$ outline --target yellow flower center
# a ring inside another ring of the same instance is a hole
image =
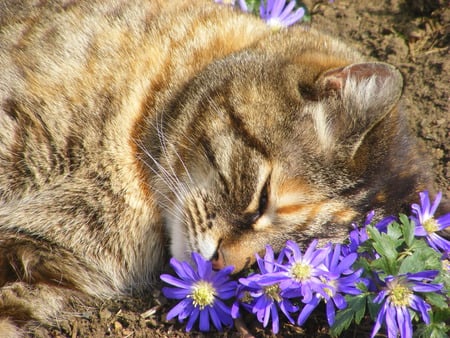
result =
[[[430,234],[431,233],[433,233],[439,230],[438,225],[436,221],[432,216],[431,218],[427,219],[423,224],[424,229]]]
[[[243,296],[241,300],[242,303],[246,303],[249,304],[253,301],[253,297],[249,294],[251,293],[247,291],[245,291]]]
[[[397,283],[391,288],[390,293],[390,300],[393,305],[398,307],[405,306],[409,306],[410,304],[410,299],[413,293],[410,289],[403,285]]]
[[[306,280],[310,278],[311,276],[311,270],[312,270],[311,266],[305,263],[299,262],[293,265],[290,271],[291,274],[296,281],[301,282]]]
[[[333,297],[335,293],[333,290],[336,290],[337,286],[337,284],[335,280],[332,280],[328,281],[323,277],[320,278],[323,283],[328,285],[330,287],[324,287],[323,289],[328,296]]]
[[[274,300],[278,302],[279,302],[282,300],[280,296],[280,289],[279,284],[273,284],[275,285],[268,286],[264,288],[264,290],[265,294]]]
[[[212,305],[214,302],[216,291],[212,284],[206,281],[200,280],[202,281],[197,282],[193,287],[192,293],[188,297],[192,298],[194,307],[199,307],[202,311],[205,306]]]

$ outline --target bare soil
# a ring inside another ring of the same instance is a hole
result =
[[[408,112],[410,124],[415,134],[431,155],[433,168],[436,178],[436,189],[441,191],[450,199],[450,92],[450,63],[449,58],[450,8],[448,0],[386,0],[378,1],[336,0],[332,3],[324,1],[304,1],[312,15],[311,25],[340,38],[370,57],[391,63],[399,68],[404,77],[405,85],[402,107]],[[164,299],[159,290],[160,285],[156,285],[154,290],[143,296],[119,301],[107,301],[94,307],[78,307],[79,315],[59,321],[59,328],[50,328],[40,327],[35,330],[34,337],[185,337],[239,337],[234,329],[220,333],[201,334],[197,332],[185,333],[183,324],[166,320],[165,315],[173,304]],[[318,314],[312,316],[305,326],[300,329],[284,322],[278,337],[329,337],[325,316]],[[369,337],[371,328],[370,321],[362,325],[350,328],[344,336]],[[257,323],[249,317],[247,324],[251,332],[257,337],[272,337],[270,330],[265,330]]]

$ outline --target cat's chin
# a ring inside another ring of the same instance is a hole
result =
[[[181,231],[171,231],[171,237],[170,250],[171,256],[175,258],[180,261],[189,261],[191,260],[190,256],[190,252],[186,244],[187,238],[186,234],[185,234]]]

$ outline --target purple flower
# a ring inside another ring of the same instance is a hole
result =
[[[351,253],[357,253],[360,246],[369,239],[366,226],[371,223],[376,212],[372,211],[367,214],[363,227],[359,228],[356,224],[352,224],[354,229],[349,233],[349,244],[348,244],[342,248],[342,253],[344,256]],[[397,218],[393,216],[387,216],[374,225],[381,232],[386,232],[388,225],[397,220]],[[373,259],[374,258],[380,257],[375,251]],[[370,255],[367,253],[361,254],[370,258]]]
[[[412,211],[415,215],[410,217],[416,223],[415,236],[424,237],[431,247],[436,250],[442,252],[446,252],[450,251],[450,242],[439,235],[435,232],[443,230],[448,227],[450,227],[450,213],[434,219],[434,215],[443,195],[440,191],[437,195],[435,201],[431,205],[428,191],[420,192],[421,205],[413,204],[412,207]]]
[[[329,247],[316,249],[319,240],[313,240],[303,255],[297,244],[291,241],[287,241],[286,246],[280,255],[286,257],[288,262],[281,266],[279,271],[262,277],[262,283],[267,283],[279,282],[281,288],[287,292],[292,292],[293,295],[303,297],[303,302],[307,303],[311,301],[313,296],[313,292],[323,293],[323,297],[327,295],[323,290],[324,285],[320,278],[328,271],[323,263],[330,249]]]
[[[178,304],[171,309],[167,315],[168,320],[178,316],[180,322],[189,317],[185,331],[190,331],[199,317],[199,327],[201,331],[210,331],[210,319],[218,330],[222,330],[222,323],[229,326],[233,324],[229,307],[228,307],[221,301],[227,299],[234,297],[237,283],[229,280],[229,275],[232,271],[233,267],[227,267],[217,272],[213,271],[211,262],[207,261],[197,253],[192,253],[192,259],[196,266],[195,269],[186,262],[180,262],[174,258],[170,259],[170,264],[178,276],[176,277],[166,274],[159,276],[163,281],[175,287],[175,288],[164,287],[162,290],[164,295],[168,298],[181,300]]]
[[[403,274],[395,277],[389,276],[385,278],[385,287],[374,299],[374,303],[383,303],[378,315],[371,336],[373,338],[380,328],[384,321],[387,328],[389,338],[396,338],[400,333],[400,337],[412,337],[412,324],[410,312],[411,310],[419,313],[426,325],[430,323],[429,311],[432,307],[414,292],[426,293],[427,292],[440,292],[444,285],[431,283],[439,272],[430,270],[421,272]]]
[[[271,320],[273,333],[278,333],[279,329],[279,315],[278,310],[279,308],[291,323],[295,323],[290,314],[299,310],[290,302],[289,297],[285,297],[284,292],[279,283],[275,282],[270,284],[259,284],[262,276],[278,272],[282,263],[283,255],[280,255],[276,260],[271,246],[267,246],[265,255],[263,260],[258,254],[256,257],[258,266],[261,273],[252,275],[246,278],[238,279],[243,286],[238,297],[244,308],[256,314],[258,321],[262,323],[265,328],[268,324],[270,318]],[[236,306],[233,304],[233,317],[236,317]]]
[[[351,253],[345,256],[342,255],[340,244],[336,244],[332,250],[330,243],[330,250],[323,263],[329,272],[320,277],[325,286],[324,290],[327,296],[323,297],[320,293],[316,293],[312,300],[304,306],[299,315],[298,321],[298,325],[302,325],[323,298],[326,304],[326,313],[329,326],[333,325],[336,312],[335,307],[340,310],[348,306],[343,294],[357,295],[361,293],[356,284],[359,282],[368,283],[364,278],[360,278],[363,271],[362,269],[355,271],[350,268],[359,256],[355,253]]]
[[[288,298],[300,298],[304,304],[317,305],[321,297],[328,298],[327,289],[330,286],[324,283],[323,278],[328,271],[324,263],[325,258],[329,253],[330,247],[319,249],[315,249],[319,241],[315,240],[310,245],[303,255],[297,244],[291,241],[287,241],[286,247],[281,252],[280,257],[287,259],[286,263],[279,266],[279,271],[269,274],[261,276],[259,283],[264,286],[268,286],[276,284],[282,291],[283,297]],[[309,307],[298,317],[297,324],[303,321],[303,317],[309,316]]]
[[[305,10],[301,7],[294,11],[293,11],[296,5],[296,1],[294,0],[289,1],[286,6],[286,0],[268,0],[261,2],[260,11],[260,15],[263,20],[265,20],[268,25],[276,29],[289,26],[297,22],[302,19],[305,14]],[[263,5],[265,1],[266,5]]]
[[[353,225],[354,229],[349,233],[349,243],[342,249],[344,255],[348,255],[353,253],[357,253],[359,248],[361,244],[368,240],[368,236],[366,227],[359,228],[355,225]]]

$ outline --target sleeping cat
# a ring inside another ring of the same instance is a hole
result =
[[[31,322],[52,323],[70,296],[110,298],[145,290],[170,256],[187,260],[193,250],[212,260],[215,269],[232,264],[237,272],[253,263],[254,253],[263,251],[267,243],[278,249],[290,238],[304,244],[317,237],[324,242],[343,240],[351,222],[360,222],[368,211],[375,210],[377,218],[404,209],[417,199],[417,192],[432,186],[427,162],[408,133],[405,118],[396,107],[402,91],[402,76],[392,65],[365,60],[360,54],[335,39],[311,29],[299,27],[274,31],[257,18],[207,0],[102,0],[30,1],[0,0],[0,318],[0,331],[12,337],[24,334]]]

